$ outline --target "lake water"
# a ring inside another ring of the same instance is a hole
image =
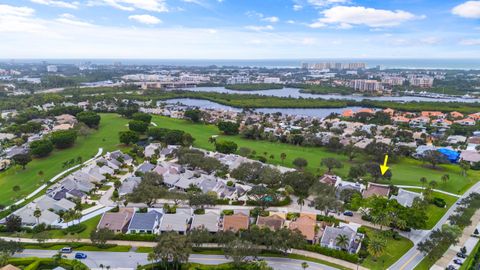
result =
[[[382,101],[387,101],[406,102],[417,101],[440,102],[480,102],[480,99],[471,99],[453,98],[445,99],[421,97],[409,96],[391,97],[387,96],[377,97],[367,97],[359,95],[341,95],[329,94],[323,95],[305,93],[301,93],[299,88],[288,88],[267,90],[249,91],[242,91],[225,89],[224,87],[196,87],[194,88],[186,88],[185,90],[197,92],[212,92],[223,93],[246,94],[255,94],[268,96],[285,97],[300,98],[298,97],[307,98],[313,98],[332,99],[361,101],[365,99],[371,100]]]
[[[350,109],[356,111],[363,108],[361,107],[351,106],[353,107],[337,108],[256,108],[255,111],[259,112],[268,113],[272,113],[281,112],[282,114],[293,115],[309,116],[314,117],[323,118],[333,113],[341,113],[345,110]],[[208,109],[227,110],[239,112],[243,110],[241,109],[229,106],[206,100],[197,99],[181,98],[178,99],[171,99],[163,101],[159,101],[157,105],[162,102],[174,104],[179,103],[189,106],[193,106],[204,109]]]

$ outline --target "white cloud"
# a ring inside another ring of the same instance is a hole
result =
[[[296,5],[293,5],[293,10],[295,11],[299,11],[303,9],[303,6],[298,4],[294,4]]]
[[[5,5],[0,4],[0,16],[18,16],[23,17],[32,16],[35,12],[35,10],[31,8],[27,7],[19,7],[15,6]]]
[[[77,9],[79,5],[79,2],[76,1],[72,2],[61,1],[53,0],[29,0],[33,3],[51,6],[53,7],[68,8],[73,9]]]
[[[459,5],[458,5],[452,9],[452,13],[455,15],[466,18],[471,18],[476,19],[480,18],[480,1],[468,1]]]
[[[257,31],[267,31],[272,30],[275,28],[271,25],[261,26],[249,25],[251,26],[246,26],[245,28],[250,30]]]
[[[77,19],[74,15],[67,13],[63,13],[65,14],[61,14],[56,20],[56,21],[61,23],[73,25],[77,26],[88,27],[94,26],[93,24]]]
[[[363,25],[371,27],[390,27],[399,25],[404,22],[420,18],[424,18],[424,16],[417,16],[411,13],[405,11],[399,10],[394,11],[370,8],[359,6],[336,6],[321,12],[324,16],[308,26],[315,28],[324,27],[328,25],[336,25],[340,28],[350,28],[354,25]]]
[[[22,7],[6,5],[0,5],[0,33],[2,32],[6,33],[13,32],[36,33],[41,32],[45,29],[38,21],[32,18],[36,10],[28,7]],[[6,36],[2,35],[2,39]]]
[[[133,11],[138,9],[156,12],[167,12],[169,11],[167,6],[165,0],[90,0],[87,5],[92,6],[98,6],[98,5],[115,7],[114,8],[126,11]]]
[[[314,6],[319,7],[323,7],[336,4],[343,4],[351,2],[348,0],[308,0],[308,3]]]
[[[465,40],[461,40],[460,43],[461,45],[470,46],[479,46],[480,44],[480,39],[463,39]]]
[[[271,23],[275,23],[279,22],[279,18],[275,16],[270,16],[272,17],[266,17],[262,19],[262,21],[266,21]]]
[[[162,22],[159,18],[149,15],[146,14],[142,15],[132,15],[128,17],[131,20],[137,21],[137,22],[145,24],[152,25],[158,24]]]
[[[435,45],[440,43],[441,41],[441,39],[437,37],[431,36],[429,37],[427,37],[420,39],[420,42],[427,45]]]
[[[314,45],[316,43],[316,39],[315,38],[305,37],[307,38],[303,38],[301,42],[304,45]]]
[[[252,17],[256,17],[260,19],[261,21],[265,21],[271,23],[275,23],[279,22],[279,18],[275,16],[266,17],[264,14],[254,11],[248,11],[244,14],[247,16]]]

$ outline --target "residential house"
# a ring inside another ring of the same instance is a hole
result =
[[[137,172],[141,172],[139,173],[145,174],[145,173],[153,171],[153,169],[157,166],[155,165],[154,165],[149,162],[146,162],[142,163],[139,167],[138,165]]]
[[[158,234],[160,229],[160,225],[163,215],[160,211],[152,210],[146,213],[140,213],[138,212],[134,214],[127,229],[128,233],[133,234]]]
[[[130,208],[122,208],[117,212],[105,212],[102,217],[98,225],[97,224],[97,229],[107,229],[112,231],[116,234],[123,233],[127,232],[128,226],[134,214],[134,209]]]
[[[368,198],[374,196],[382,197],[386,197],[388,198],[390,191],[390,190],[389,186],[385,185],[378,184],[369,182],[366,189],[364,190],[362,195],[364,198]]]
[[[226,231],[230,231],[237,232],[241,230],[247,230],[249,227],[250,220],[248,214],[242,213],[236,213],[232,215],[225,215],[223,218],[223,230]]]
[[[414,201],[416,198],[423,199],[423,195],[419,193],[414,192],[403,189],[399,189],[398,194],[399,195],[392,195],[390,199],[392,200],[396,200],[399,204],[405,207],[410,207],[412,206]]]
[[[192,215],[191,210],[189,209],[177,209],[175,214],[164,213],[160,226],[160,232],[165,232],[174,231],[180,234],[184,234],[187,232],[188,228]]]
[[[41,215],[37,218],[34,214],[37,209],[35,205],[36,204],[31,203],[15,212],[14,214],[19,217],[21,218],[23,227],[24,226],[28,226],[32,227],[36,225],[41,224],[43,223],[47,225],[51,225],[59,221],[60,220],[60,216],[53,212],[49,210],[39,210],[41,211]]]
[[[220,220],[220,215],[212,211],[208,211],[204,214],[200,215],[194,215],[192,221],[191,229],[200,228],[204,228],[208,231],[212,233],[214,233],[218,232],[219,228]]]
[[[118,191],[119,195],[120,196],[124,196],[133,192],[133,191],[138,185],[141,181],[142,180],[141,177],[127,177],[122,183]]]
[[[316,236],[316,225],[317,227],[316,221],[312,216],[308,215],[303,215],[301,214],[298,218],[290,223],[289,228],[291,230],[299,230],[301,233],[309,243],[315,243],[317,239]]]
[[[338,181],[340,180],[341,182],[341,178],[335,175],[324,174],[320,179],[319,181],[322,183],[332,186],[336,186],[337,182]]]
[[[361,246],[361,242],[364,236],[363,234],[357,233],[354,229],[346,225],[344,225],[339,227],[327,226],[324,231],[322,237],[320,241],[320,246],[328,248],[338,250],[345,250],[350,253],[354,254],[358,252]],[[341,245],[339,240],[342,236],[346,238],[345,244]]]
[[[480,162],[480,153],[479,153],[475,150],[464,150],[466,151],[461,151],[460,156],[460,160],[462,160],[468,162],[472,164],[479,162]]]
[[[280,229],[284,226],[285,220],[285,219],[279,216],[280,215],[273,215],[265,217],[263,216],[258,216],[257,220],[256,225],[261,228],[268,228],[273,231],[276,231]]]

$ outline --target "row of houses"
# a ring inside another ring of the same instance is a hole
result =
[[[277,212],[270,212],[268,216],[251,217],[249,210],[233,210],[231,214],[219,214],[217,210],[206,210],[204,214],[193,214],[192,209],[176,209],[176,213],[165,213],[163,209],[149,209],[144,212],[139,212],[132,208],[120,208],[118,212],[108,212],[104,213],[96,229],[107,229],[112,231],[117,234],[123,233],[132,234],[159,234],[172,231],[185,235],[188,231],[202,228],[211,233],[216,233],[220,231],[229,231],[238,232],[244,230],[248,230],[251,225],[255,225],[261,228],[267,228],[273,231],[279,230],[283,228],[288,228],[292,230],[298,230],[305,238],[309,243],[320,243],[322,246],[339,250],[344,249],[351,253],[357,253],[364,235],[357,232],[358,226],[342,223],[337,227],[317,222],[316,214],[305,213],[301,213],[292,220],[286,220],[287,213]],[[347,236],[348,242],[347,246],[339,246],[336,240],[340,234]]]
[[[405,207],[411,207],[413,203],[416,198],[423,199],[423,195],[420,193],[410,191],[400,188],[396,196],[391,194],[390,186],[386,185],[368,182],[367,186],[356,182],[343,181],[339,176],[326,174],[318,180],[322,183],[335,187],[337,197],[339,198],[342,191],[347,190],[352,190],[356,191],[361,194],[363,198],[368,198],[374,196],[390,198],[391,200],[395,200],[401,205]]]

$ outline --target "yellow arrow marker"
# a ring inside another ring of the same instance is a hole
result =
[[[389,155],[385,155],[384,164],[382,165],[380,165],[380,167],[382,175],[383,175],[388,171],[389,167],[387,166],[388,156]]]

